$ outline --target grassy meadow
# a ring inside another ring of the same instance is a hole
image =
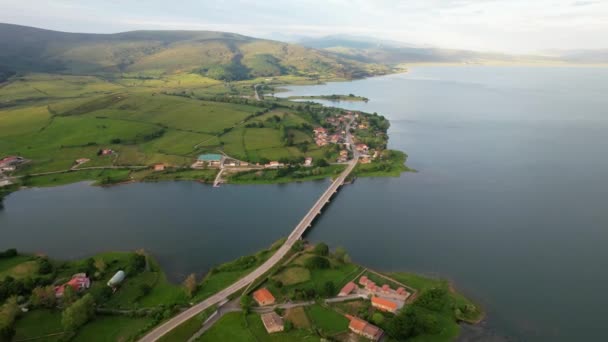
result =
[[[23,185],[34,186],[60,185],[85,180],[109,183],[144,178],[137,172],[130,172],[129,168],[138,167],[145,168],[157,163],[163,163],[178,169],[190,166],[199,154],[222,152],[232,157],[254,163],[308,157],[325,158],[333,153],[329,147],[319,148],[313,142],[311,127],[318,124],[306,113],[293,108],[277,106],[271,103],[242,99],[241,95],[249,92],[257,80],[224,83],[194,73],[170,74],[158,78],[122,77],[105,79],[100,77],[44,74],[38,73],[13,78],[0,87],[0,149],[2,156],[19,155],[29,160],[11,175],[27,178]],[[196,175],[179,172],[149,177],[149,180],[184,179],[193,179]],[[73,172],[69,172],[80,157],[90,160]],[[98,155],[101,149],[113,149],[112,155]],[[208,182],[207,173],[198,178]]]

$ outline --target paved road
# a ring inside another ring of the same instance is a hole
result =
[[[160,338],[186,321],[208,308],[224,300],[233,294],[246,287],[267,272],[285,257],[295,243],[310,226],[315,217],[321,213],[321,209],[328,203],[331,197],[344,182],[346,178],[356,166],[359,157],[356,154],[354,159],[349,163],[347,168],[333,182],[294,229],[285,242],[265,263],[249,274],[228,287],[174,317],[156,328],[143,337],[139,342],[149,342],[156,341]]]

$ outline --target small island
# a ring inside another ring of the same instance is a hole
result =
[[[450,341],[458,336],[460,322],[473,324],[480,321],[484,315],[480,307],[455,291],[446,280],[428,278],[409,273],[381,273],[353,263],[345,249],[337,247],[332,252],[326,244],[320,243],[313,246],[302,241],[293,247],[283,261],[244,290],[188,320],[162,337],[160,341],[248,341],[252,340],[267,341],[334,340],[338,341],[387,339],[397,341],[404,339]],[[49,341],[105,341],[110,340],[135,341],[161,322],[225,288],[266,261],[283,244],[283,239],[265,250],[213,268],[203,276],[191,274],[179,285],[169,282],[153,257],[144,251],[103,253],[83,260],[60,261],[41,256],[20,254],[15,249],[0,253],[0,331],[3,339],[16,341],[34,339]]]

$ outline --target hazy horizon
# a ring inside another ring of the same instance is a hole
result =
[[[397,41],[415,45],[521,54],[542,53],[553,50],[595,50],[608,48],[605,38],[608,34],[608,1],[540,0],[532,2],[520,0],[416,0],[408,1],[386,0],[375,1],[361,0],[315,0],[284,3],[274,0],[260,2],[248,0],[199,2],[191,0],[182,1],[179,5],[167,7],[165,2],[152,0],[143,5],[134,1],[91,1],[49,0],[42,4],[33,0],[10,1],[0,0],[0,22],[68,32],[97,33],[114,33],[135,30],[208,30],[232,32],[256,37],[271,38],[281,35],[287,37],[320,37],[330,35],[345,34]]]

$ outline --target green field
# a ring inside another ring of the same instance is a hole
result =
[[[346,317],[331,309],[317,304],[315,304],[306,308],[309,317],[312,319],[314,326],[321,330],[325,333],[331,335],[346,331],[348,328],[349,322]]]
[[[24,314],[17,320],[16,327],[16,334],[14,337],[14,341],[45,337],[40,340],[49,341],[59,341],[63,332],[63,328],[61,324],[61,316],[59,312],[46,309],[37,309]]]
[[[75,341],[97,341],[101,342],[112,341],[127,341],[138,335],[142,330],[151,324],[153,320],[146,318],[135,318],[123,316],[98,316],[91,322],[82,327],[73,339]]]
[[[255,314],[250,314],[246,316],[241,313],[238,312],[234,313],[229,313],[224,316],[210,329],[201,336],[197,341],[231,341],[238,342],[261,341],[275,342],[320,341],[319,337],[307,330],[294,329],[293,331],[268,334],[266,331],[259,315]]]

